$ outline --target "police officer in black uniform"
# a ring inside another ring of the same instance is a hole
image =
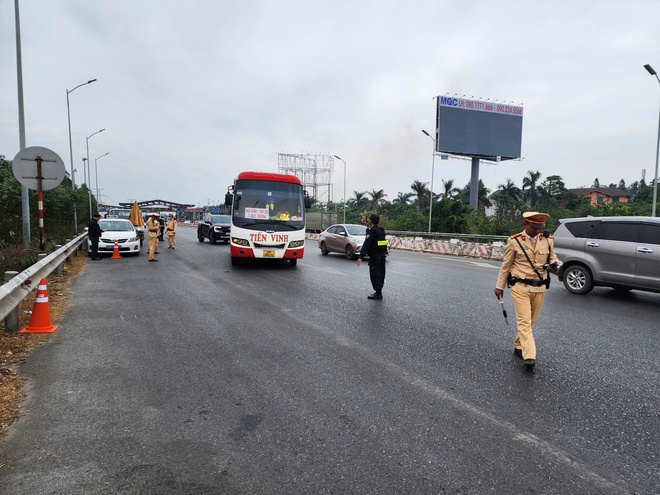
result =
[[[383,299],[382,292],[386,270],[385,265],[387,249],[387,243],[385,231],[379,224],[379,215],[373,212],[369,218],[369,227],[367,230],[365,241],[361,249],[357,262],[358,267],[360,266],[364,257],[369,256],[368,262],[371,282],[375,292],[367,297],[368,299],[379,300]]]
[[[88,236],[91,246],[91,251],[90,256],[93,261],[99,260],[103,259],[100,257],[98,252],[99,240],[102,235],[102,230],[99,225],[98,221],[102,216],[98,213],[94,213],[88,225]]]

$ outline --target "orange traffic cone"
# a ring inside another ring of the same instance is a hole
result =
[[[34,305],[29,325],[18,332],[19,333],[52,333],[60,327],[52,325],[50,318],[48,302],[48,294],[47,290],[46,279],[42,278],[38,287],[37,296]]]
[[[113,254],[111,257],[111,259],[120,259],[122,258],[119,251],[118,242],[116,239],[114,242],[114,247]]]

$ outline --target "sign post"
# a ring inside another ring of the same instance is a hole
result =
[[[12,163],[12,171],[17,180],[23,185],[30,189],[37,190],[38,198],[38,210],[40,245],[40,249],[44,251],[44,232],[43,191],[52,189],[58,186],[63,180],[66,173],[63,160],[53,151],[42,147],[35,146],[25,148],[16,155]]]

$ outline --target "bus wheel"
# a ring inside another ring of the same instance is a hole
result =
[[[297,259],[291,259],[289,262],[291,267],[295,267],[297,264]]]

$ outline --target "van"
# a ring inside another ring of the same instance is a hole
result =
[[[607,286],[619,291],[628,291],[634,289],[660,293],[660,217],[584,217],[582,218],[562,219],[559,226],[553,235],[555,252],[563,264],[557,275],[568,291],[575,294],[586,294],[596,286]]]

